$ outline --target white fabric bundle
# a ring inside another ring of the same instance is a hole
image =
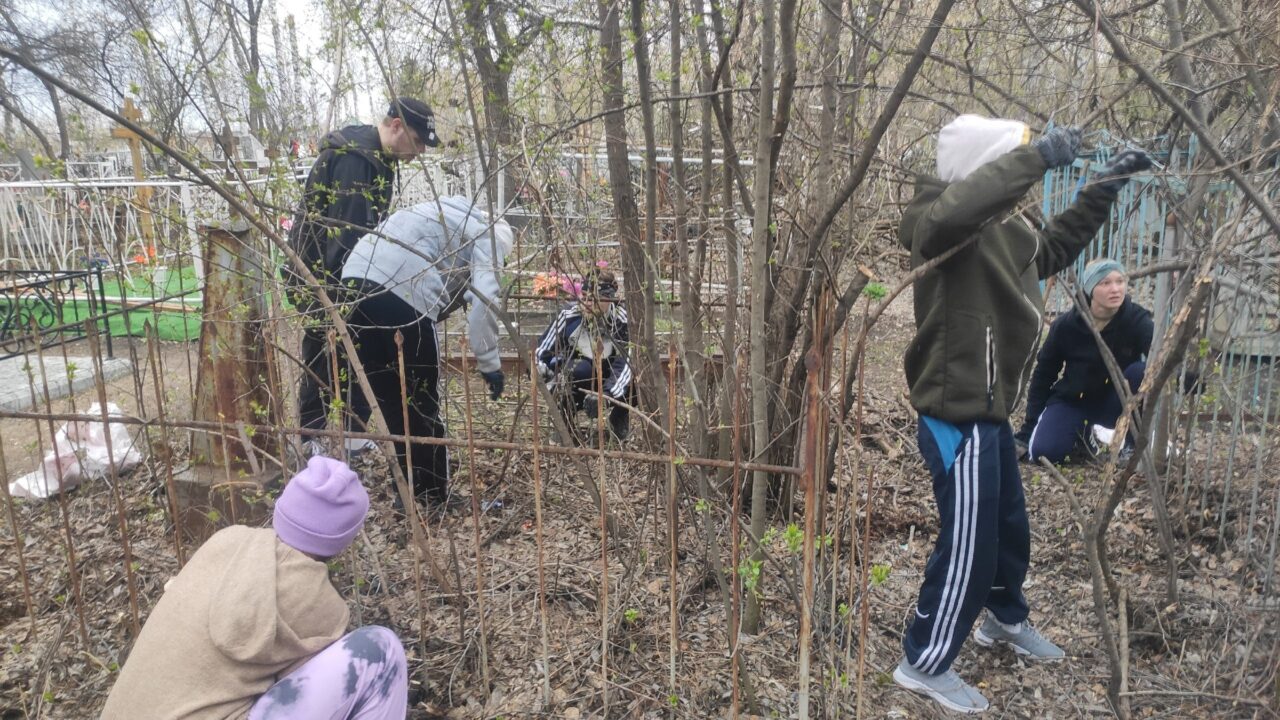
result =
[[[965,114],[960,116],[942,128],[939,134],[937,153],[938,179],[950,183],[962,180],[978,168],[1028,142],[1030,138],[1029,128],[1023,123],[1011,120],[986,118],[981,116]]]
[[[56,432],[53,447],[36,470],[18,478],[10,485],[9,492],[15,497],[44,499],[53,496],[61,489],[69,490],[85,480],[105,476],[110,472],[110,460],[114,460],[117,471],[122,472],[131,469],[141,461],[141,455],[125,425],[73,420]],[[120,408],[113,403],[107,403],[108,417],[123,417]],[[93,403],[85,414],[100,416],[102,411],[99,403]]]

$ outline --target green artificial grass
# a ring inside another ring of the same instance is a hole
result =
[[[154,276],[152,272],[143,270],[135,266],[127,283],[104,276],[103,285],[104,292],[108,297],[121,296],[122,284],[124,292],[131,300],[166,296],[199,289],[194,268],[183,268],[180,273],[169,271],[165,276],[163,287],[156,288],[152,281]]]
[[[108,328],[113,337],[133,336],[140,337],[145,336],[145,323],[149,322],[156,327],[160,339],[168,341],[191,341],[199,338],[201,318],[198,311],[189,313],[166,312],[150,307],[123,313],[118,313],[107,318]],[[81,301],[66,303],[63,307],[63,322],[81,322],[89,316],[89,303]],[[121,306],[117,303],[107,302],[108,311],[118,311]],[[143,301],[148,298],[130,296],[130,302]]]
[[[129,279],[103,277],[102,294],[107,297],[105,312],[116,312],[106,319],[106,326],[113,337],[145,336],[146,323],[150,322],[156,329],[161,340],[172,341],[190,341],[198,339],[200,330],[200,305],[191,303],[189,294],[187,306],[193,311],[187,313],[167,311],[153,306],[120,313],[120,298],[125,298],[132,304],[198,290],[194,268],[187,267],[178,272],[167,272],[162,287],[155,287],[152,282],[154,274],[136,268]],[[72,323],[81,324],[91,316],[90,303],[81,284],[74,295],[64,299],[58,319],[50,316],[57,311],[37,298],[25,297],[18,300],[20,309],[16,315],[11,310],[13,299],[0,298],[0,321],[4,335],[9,336],[22,333],[18,328],[28,325],[33,315],[42,329]],[[95,300],[99,292],[95,280],[92,284]],[[181,303],[182,297],[167,301],[173,304]]]

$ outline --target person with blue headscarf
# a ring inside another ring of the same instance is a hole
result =
[[[1108,432],[1095,432],[1094,427],[1110,430],[1124,409],[1089,325],[1096,328],[1120,367],[1131,391],[1136,392],[1142,380],[1153,335],[1152,313],[1129,298],[1125,268],[1111,258],[1098,258],[1087,264],[1078,281],[1088,307],[1087,316],[1074,307],[1055,320],[1039,353],[1030,382],[1026,415],[1017,439],[1026,445],[1029,459],[1035,461],[1042,457],[1057,464],[1070,456],[1085,457],[1097,455]]]

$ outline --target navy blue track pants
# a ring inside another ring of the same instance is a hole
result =
[[[1016,624],[1026,620],[1029,611],[1022,589],[1029,563],[1030,533],[1012,428],[1007,423],[977,422],[954,424],[921,415],[918,445],[930,472],[941,524],[936,544],[926,566],[915,614],[903,640],[907,660],[917,669],[928,674],[940,674],[949,668],[983,607],[988,608],[1001,623]]]
[[[1034,461],[1042,457],[1057,465],[1073,452],[1092,424],[1098,424],[1113,429],[1123,409],[1119,395],[1113,391],[1108,377],[1105,392],[1093,397],[1083,397],[1073,400],[1053,400],[1045,407],[1028,441],[1030,457]],[[1146,367],[1145,362],[1136,361],[1122,371],[1132,393],[1136,393],[1141,385]]]

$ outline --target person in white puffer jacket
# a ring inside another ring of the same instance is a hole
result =
[[[436,326],[462,305],[468,302],[468,338],[477,366],[495,401],[505,386],[498,353],[498,323],[494,311],[501,292],[499,275],[512,245],[512,229],[502,220],[493,220],[465,197],[443,197],[398,211],[359,240],[346,261],[341,274],[343,285],[356,299],[348,319],[358,354],[392,435],[404,433],[405,404],[408,411],[408,435],[444,438],[446,429],[440,417],[439,354]],[[416,497],[438,505],[448,500],[448,458],[445,446],[416,444],[411,449],[412,474],[403,442],[396,444],[397,454],[413,484]],[[364,423],[371,412],[358,387],[352,382],[352,411]],[[394,335],[402,332],[407,394],[401,392],[398,355]]]

